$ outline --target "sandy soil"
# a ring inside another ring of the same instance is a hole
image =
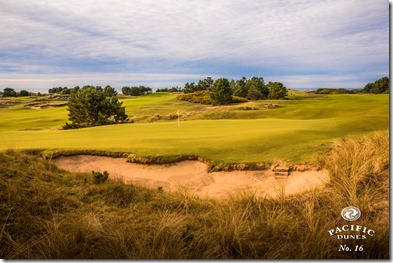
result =
[[[325,171],[317,171],[291,172],[289,177],[285,179],[276,179],[272,170],[219,172],[207,173],[207,164],[197,161],[183,161],[175,164],[167,165],[147,165],[127,163],[125,158],[116,158],[96,156],[78,155],[79,156],[63,157],[52,160],[59,168],[73,172],[91,173],[91,171],[102,171],[107,170],[111,179],[120,179],[127,183],[131,183],[156,189],[161,186],[164,191],[171,192],[181,190],[185,190],[190,193],[201,197],[224,198],[239,191],[252,191],[258,196],[264,196],[273,198],[283,194],[288,195],[323,187],[329,179],[329,174]]]
[[[47,105],[43,106],[31,106],[30,108],[34,110],[38,110],[50,108],[55,108],[55,106]]]

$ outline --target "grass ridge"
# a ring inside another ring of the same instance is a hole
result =
[[[193,160],[202,162],[208,165],[208,172],[233,171],[238,171],[261,170],[271,169],[277,166],[288,166],[290,171],[320,170],[316,164],[289,164],[286,162],[281,160],[277,160],[265,162],[252,162],[232,163],[215,161],[206,159],[206,158],[194,155],[179,154],[175,155],[151,156],[141,156],[133,153],[108,151],[90,150],[55,150],[33,149],[25,149],[20,152],[40,156],[47,160],[55,159],[64,156],[88,155],[95,156],[99,156],[115,158],[126,158],[129,163],[152,165],[161,165],[178,163],[182,161]]]

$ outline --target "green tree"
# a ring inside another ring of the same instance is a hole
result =
[[[79,91],[80,89],[80,87],[79,86],[75,86],[72,90],[71,93],[75,93]]]
[[[107,85],[104,89],[104,92],[107,97],[117,96],[117,91],[113,88],[111,86]]]
[[[29,92],[26,90],[22,90],[19,92],[19,96],[29,96]]]
[[[130,95],[131,91],[131,88],[128,86],[124,86],[121,90],[124,96],[125,95]]]
[[[104,125],[123,122],[127,121],[128,116],[125,113],[125,107],[122,107],[122,102],[119,102],[117,96],[107,96],[101,87],[85,86],[83,88],[71,93],[71,95],[67,105],[68,107],[69,115],[68,113],[70,124],[66,123],[62,128],[75,128]]]
[[[248,81],[246,77],[242,77],[241,79],[236,81],[236,84],[234,92],[234,96],[238,96],[241,97],[246,98],[248,93],[247,83]]]
[[[135,87],[137,86],[131,87],[126,86],[122,88],[122,92],[124,95],[137,96],[147,95],[152,93],[152,89],[148,87],[143,86]]]
[[[214,84],[214,80],[210,77],[208,77],[202,80],[199,80],[197,85],[195,87],[195,91],[206,90],[210,90],[213,84]]]
[[[3,97],[16,97],[17,95],[17,94],[14,89],[10,88],[4,88],[3,93]]]
[[[264,80],[263,78],[259,77],[252,77],[246,84],[247,94],[247,98],[250,99],[256,100],[261,99],[267,99],[269,94],[269,90],[267,86],[265,85]]]
[[[136,87],[132,87],[131,86],[129,95],[134,96],[139,96],[143,95],[143,91],[138,87],[134,86]]]
[[[48,93],[61,93],[63,91],[69,89],[66,87],[54,87],[50,89],[49,88]],[[66,94],[67,91],[66,91],[62,94]]]
[[[371,91],[373,87],[373,83],[369,83],[365,85],[364,89],[363,89],[365,93],[371,93]]]
[[[231,88],[230,87],[230,82],[225,78],[221,78],[217,80],[216,80],[212,87],[211,86],[210,96],[211,99],[214,105],[221,105],[230,104],[232,101],[232,96],[233,92]]]
[[[196,92],[197,90],[197,89],[194,82],[189,83],[187,82],[184,87],[183,90],[184,93],[189,93]]]
[[[258,100],[264,98],[261,92],[253,85],[248,88],[246,98],[252,100]]]
[[[61,90],[60,94],[67,95],[71,94],[72,90],[72,88],[68,89],[70,88],[64,87],[62,91]]]
[[[387,77],[383,77],[373,82],[375,83],[369,83],[363,88],[364,92],[369,93],[379,94],[384,93],[389,93],[390,89],[389,78]]]
[[[269,90],[268,98],[271,99],[284,99],[287,97],[288,91],[286,87],[280,82],[269,82],[267,85],[267,86]]]
[[[156,92],[180,92],[183,90],[177,86],[176,87],[168,88],[166,88],[156,89]]]
[[[230,82],[230,88],[232,91],[232,93],[233,95],[236,89],[236,84],[234,80],[232,79]]]

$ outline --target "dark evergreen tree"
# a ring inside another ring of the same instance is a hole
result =
[[[122,88],[122,92],[124,95],[137,96],[147,95],[152,93],[152,89],[148,87],[142,86],[136,87],[130,87],[126,86]]]
[[[369,93],[379,94],[384,93],[389,93],[390,89],[389,78],[387,77],[383,77],[373,82],[375,83],[369,83],[363,88],[364,92]]]
[[[64,89],[59,93],[62,94],[71,94],[72,91],[73,90],[66,87],[64,87]]]
[[[16,91],[14,89],[10,88],[4,88],[3,93],[3,97],[16,97],[17,95]]]
[[[231,88],[230,87],[230,82],[225,78],[221,78],[217,80],[216,80],[211,89],[210,93],[210,97],[214,105],[221,105],[230,104],[232,101],[232,96],[233,92]]]
[[[189,93],[196,92],[197,90],[197,89],[194,82],[189,83],[187,82],[184,87],[183,90],[184,93]]]
[[[214,80],[210,77],[208,77],[202,80],[199,80],[197,85],[195,87],[195,91],[206,90],[210,90],[213,84],[214,84]]]
[[[241,97],[246,98],[248,93],[247,83],[248,81],[246,77],[242,77],[241,79],[236,81],[236,84],[234,92],[234,96],[238,96]]]
[[[288,92],[286,87],[280,82],[269,82],[267,85],[267,86],[269,90],[268,98],[271,99],[285,99],[287,96]]]
[[[266,86],[262,77],[252,77],[246,84],[247,94],[247,98],[250,99],[254,100],[263,99],[267,99],[267,98],[269,94],[269,90]]]
[[[258,100],[264,98],[264,97],[260,91],[256,86],[252,85],[248,88],[246,98],[250,100]]]
[[[124,86],[121,91],[122,91],[123,95],[129,95],[131,92],[131,88],[128,86]]]
[[[71,123],[67,123],[63,126],[65,129],[70,128],[76,128],[103,125],[124,122],[126,121],[128,117],[125,113],[125,107],[122,107],[122,102],[119,102],[117,96],[107,96],[101,87],[85,86],[83,88],[71,93],[71,95],[67,105],[69,120]]]
[[[108,85],[104,88],[104,92],[107,97],[117,96],[117,91],[109,85]]]
[[[19,92],[19,96],[29,96],[29,92],[26,90],[22,90]]]

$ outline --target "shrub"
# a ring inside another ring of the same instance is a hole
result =
[[[105,182],[108,178],[109,174],[107,171],[102,172],[104,173],[93,171],[92,171],[94,183],[96,184],[100,184]]]
[[[196,92],[179,95],[177,97],[178,100],[191,102],[193,103],[210,104],[212,103],[210,98],[209,91],[205,90],[201,90],[203,91],[198,91]]]
[[[232,96],[232,103],[241,103],[249,101],[245,98],[244,98],[237,96]]]
[[[316,94],[355,94],[356,92],[356,90],[349,90],[341,88],[337,89],[329,88],[320,88],[315,91]]]

